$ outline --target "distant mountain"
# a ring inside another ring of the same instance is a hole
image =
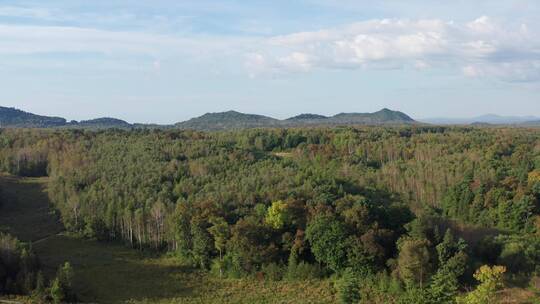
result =
[[[469,118],[432,118],[422,119],[419,121],[433,124],[452,125],[464,125],[476,123],[476,124],[480,123],[496,125],[507,125],[520,124],[525,123],[531,121],[540,120],[539,118],[532,116],[503,116],[492,114],[488,114],[480,116]]]
[[[13,108],[0,107],[0,127],[10,127],[33,128],[43,128],[64,126],[67,122],[64,118],[43,116],[37,115]]]
[[[123,120],[108,117],[79,121],[68,121],[64,118],[43,116],[37,115],[12,108],[0,107],[0,127],[11,128],[73,128],[96,129],[118,128],[123,129],[144,128],[153,129],[158,128],[162,129],[167,128],[191,129],[207,131],[218,130],[228,130],[254,128],[302,127],[307,126],[367,125],[408,124],[416,123],[412,118],[401,112],[386,109],[373,113],[341,113],[331,117],[315,114],[302,114],[283,120],[276,119],[268,116],[241,113],[236,111],[231,111],[215,113],[208,113],[192,119],[172,125],[142,124],[131,124]]]
[[[286,121],[300,121],[313,120],[317,120],[328,119],[328,117],[323,115],[315,114],[302,114],[286,119]]]
[[[538,120],[532,121],[528,121],[521,124],[523,126],[532,126],[537,127],[535,126],[540,126],[540,119]]]
[[[76,121],[73,125],[77,127],[88,128],[132,128],[133,126],[129,123],[120,119],[104,117],[105,118],[100,118],[89,120],[84,120],[77,123]]]
[[[405,114],[401,112],[397,111],[393,111],[386,108],[374,113],[341,113],[334,116],[330,118],[331,124],[367,124],[371,125],[388,124],[402,124],[413,123],[415,122],[412,118]]]
[[[72,121],[68,122],[66,119],[59,117],[55,117],[43,116],[30,113],[14,108],[0,107],[0,127],[5,128],[93,128],[97,129],[112,128],[132,128],[132,125],[122,120],[113,118],[103,118],[81,121],[82,122]]]
[[[187,121],[178,123],[175,125],[179,128],[184,129],[207,130],[220,130],[239,129],[265,127],[276,127],[280,125],[280,121],[270,117],[252,114],[246,114],[235,111],[226,111],[228,112],[212,113],[208,113],[196,118],[193,118]]]
[[[325,125],[371,125],[394,124],[406,124],[415,123],[414,119],[403,113],[386,109],[373,113],[342,113],[331,117],[315,114],[302,114],[284,120],[280,120],[265,116],[250,114],[246,114],[234,111],[223,112],[219,113],[211,113],[176,124],[177,127],[183,129],[208,130],[221,130],[250,128],[271,127],[295,127]]]

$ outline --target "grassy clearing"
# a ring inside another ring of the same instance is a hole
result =
[[[21,178],[5,175],[0,175],[0,186],[2,190],[2,205],[0,209],[0,230],[12,234],[22,241],[28,242],[32,241],[34,242],[63,231],[63,227],[58,218],[50,208],[48,197],[46,190],[47,178]]]
[[[52,275],[60,264],[69,260],[76,270],[75,290],[83,302],[114,303],[287,303],[333,303],[334,299],[328,282],[323,281],[309,282],[261,282],[254,280],[222,280],[183,265],[176,258],[152,257],[117,244],[107,244],[61,235],[35,245],[35,249],[47,267],[45,271]]]

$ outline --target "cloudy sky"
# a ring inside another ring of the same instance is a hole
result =
[[[155,0],[149,1],[107,0],[74,0],[54,1],[0,0],[0,105],[21,108],[28,111],[80,120],[103,116],[113,116],[133,122],[172,123],[205,113],[232,109],[282,118],[306,112],[330,115],[342,112],[373,112],[385,107],[403,111],[416,118],[437,117],[467,117],[489,113],[505,115],[540,115],[540,3],[536,0],[384,0],[378,1],[356,0]]]

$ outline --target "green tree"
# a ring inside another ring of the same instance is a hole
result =
[[[50,295],[53,301],[53,303],[58,304],[63,303],[66,297],[65,292],[59,279],[57,278],[52,281],[50,289]]]
[[[459,283],[454,273],[445,267],[439,269],[435,275],[431,278],[431,282],[429,288],[429,297],[433,303],[444,304],[451,304],[455,303],[455,299],[458,292],[459,287]]]
[[[223,274],[223,270],[221,266],[223,261],[223,252],[226,248],[227,242],[230,236],[230,229],[228,224],[223,218],[219,217],[215,217],[210,220],[210,222],[212,225],[208,230],[212,236],[214,240],[214,247],[218,250],[219,254],[220,268],[220,278]]]
[[[57,273],[57,277],[61,285],[64,289],[64,290],[69,291],[72,289],[72,284],[74,277],[74,271],[70,263],[69,262],[65,262],[63,266],[60,267]]]
[[[193,258],[196,264],[200,267],[204,269],[208,268],[210,264],[210,254],[212,247],[212,239],[207,229],[207,223],[203,220],[199,218],[193,218],[191,221],[191,230],[193,246],[192,253]]]
[[[306,230],[306,238],[309,242],[311,246],[311,249],[317,261],[325,264],[332,270],[337,272],[344,268],[347,262],[347,250],[349,245],[348,243],[346,230],[344,224],[340,221],[332,217],[326,216],[320,216],[311,221]]]
[[[285,225],[289,223],[291,219],[291,215],[288,209],[288,204],[282,201],[277,201],[272,203],[272,205],[268,208],[267,213],[265,218],[265,222],[273,228],[277,230],[282,229]]]
[[[36,287],[33,292],[33,297],[41,300],[45,295],[46,291],[46,287],[45,278],[42,272],[40,271],[39,271],[36,277]]]
[[[398,269],[400,278],[404,281],[407,286],[411,287],[419,285],[421,289],[427,280],[431,272],[431,257],[429,248],[430,244],[428,240],[422,239],[407,238],[402,240],[399,246]]]
[[[357,277],[352,268],[346,268],[343,273],[337,284],[337,288],[339,296],[340,302],[344,304],[351,304],[359,302],[361,297],[360,290],[360,283]]]
[[[490,304],[495,302],[497,289],[498,290],[503,287],[503,276],[506,271],[506,268],[502,266],[494,266],[492,267],[485,265],[479,269],[474,273],[474,278],[480,282],[480,283],[475,290],[462,297],[459,297],[457,302],[460,304]]]

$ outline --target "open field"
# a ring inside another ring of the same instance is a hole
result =
[[[58,218],[50,208],[46,188],[47,178],[21,178],[5,175],[0,175],[0,186],[2,190],[2,199],[3,205],[0,211],[0,231],[7,232],[15,236],[22,241],[29,242],[35,242],[56,234],[62,231],[63,227]]]
[[[130,300],[130,303],[288,303],[332,303],[333,299],[327,282],[263,282],[243,280],[220,280],[183,265],[173,258],[148,256],[118,244],[105,244],[61,235],[56,236],[36,245],[35,249],[43,260],[47,273],[54,274],[56,267],[65,261],[70,261],[76,271],[75,290],[83,302],[120,303]]]

